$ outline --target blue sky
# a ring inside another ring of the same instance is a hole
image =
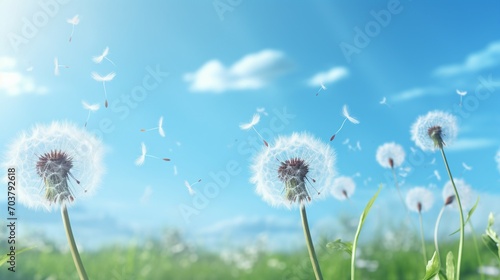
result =
[[[422,163],[405,163],[411,169],[400,189],[404,192],[417,185],[433,189],[437,201],[425,220],[431,228],[441,204],[441,189],[447,180],[440,154],[419,152],[410,138],[410,127],[417,117],[435,109],[456,113],[459,120],[459,138],[446,148],[454,175],[465,179],[481,198],[475,227],[484,228],[488,212],[498,213],[500,171],[495,156],[500,147],[500,95],[500,38],[498,34],[500,4],[493,1],[425,3],[421,1],[295,1],[291,4],[280,1],[155,1],[124,3],[120,1],[65,1],[47,0],[34,2],[1,1],[0,6],[0,116],[3,120],[0,144],[4,148],[21,132],[38,123],[67,120],[83,125],[87,115],[80,102],[100,103],[101,109],[91,114],[87,129],[101,137],[106,149],[106,172],[99,190],[93,197],[82,201],[70,209],[76,236],[83,245],[93,246],[119,240],[124,242],[159,233],[163,228],[176,228],[191,240],[205,244],[222,242],[251,243],[259,236],[267,236],[273,249],[303,243],[298,211],[271,208],[254,193],[249,166],[253,155],[264,147],[253,131],[242,131],[238,125],[249,121],[258,108],[265,108],[257,128],[271,145],[274,137],[306,130],[336,149],[338,174],[353,177],[357,186],[351,204],[330,198],[312,204],[308,211],[314,233],[352,239],[352,232],[342,233],[339,217],[356,217],[381,183],[386,185],[374,208],[372,224],[397,224],[398,216],[391,212],[391,207],[402,207],[386,171],[375,160],[376,148],[386,142],[395,141],[403,146],[409,159],[413,147],[423,158]],[[59,214],[21,208],[20,225],[24,232],[44,230],[50,234],[63,236]],[[331,143],[330,138],[343,121],[342,107],[345,103],[361,124],[348,123]],[[134,161],[140,154],[143,141],[152,155],[171,158],[170,163],[148,158],[143,166],[135,166]],[[92,80],[92,71],[103,76],[114,71],[117,77],[106,83],[109,107],[105,109],[102,83]],[[156,131],[140,132],[141,128],[153,128],[160,117],[164,117],[165,138]],[[113,64],[106,60],[97,65],[91,60],[107,47]],[[214,183],[218,186],[216,195],[204,201],[201,197]],[[198,193],[191,196],[183,183],[203,180],[192,188]],[[67,21],[77,15],[80,20],[69,43],[72,26]],[[183,207],[193,207],[196,211],[187,218],[178,211]],[[61,63],[58,76],[54,75],[54,57]],[[468,92],[461,102],[456,89]],[[434,174],[434,169],[442,176],[440,181]],[[463,163],[473,168],[465,171]]]

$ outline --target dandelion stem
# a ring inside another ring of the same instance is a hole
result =
[[[408,208],[405,203],[399,187],[399,186],[395,169],[393,168],[392,167],[393,179],[394,177],[395,186],[397,190],[399,197],[403,205],[407,211],[407,213],[409,212]]]
[[[420,211],[419,214],[420,228],[421,238],[422,246],[422,250],[424,261],[424,265],[427,265],[427,255],[426,251],[424,235],[423,228],[423,224],[422,215]]]
[[[310,258],[313,268],[315,276],[317,280],[321,280],[323,279],[320,267],[318,262],[313,243],[311,237],[308,223],[306,211],[305,206],[302,202],[300,208],[301,212],[301,215],[303,228],[307,246]]]
[[[458,191],[457,189],[451,173],[443,147],[440,147],[441,154],[448,174],[454,190],[455,196],[457,203],[460,216],[460,234],[459,247],[457,260],[456,271],[456,280],[460,280],[460,270],[462,255],[464,240],[464,220],[462,207]]]
[[[61,209],[61,211],[63,222],[70,247],[70,250],[79,276],[81,280],[87,280],[89,279],[87,275],[79,254],[74,238],[72,231],[68,213],[67,208],[65,204],[62,204]]]
[[[437,257],[440,261],[440,257],[438,243],[438,230],[440,222],[441,219],[445,209],[445,205],[443,205],[443,206],[441,209],[437,218],[434,233],[434,242],[436,254]]]

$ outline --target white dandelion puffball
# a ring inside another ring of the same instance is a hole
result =
[[[333,182],[333,187],[331,190],[331,194],[337,199],[341,201],[344,200],[349,199],[354,193],[356,186],[355,182],[354,181],[351,177],[344,176],[340,176],[340,177],[335,178]]]
[[[397,144],[393,142],[389,142],[382,145],[378,147],[376,154],[376,160],[382,167],[387,168],[393,168],[401,166],[405,159],[405,154],[404,150],[401,145]]]
[[[36,209],[43,208],[49,211],[63,204],[70,204],[76,200],[92,195],[100,183],[101,178],[104,171],[102,160],[104,150],[102,142],[85,130],[74,124],[66,122],[54,122],[49,125],[36,125],[28,132],[23,132],[10,146],[5,156],[4,168],[14,167],[16,171],[16,190],[20,202],[27,207]]]
[[[406,204],[409,210],[419,213],[425,212],[429,210],[432,206],[434,202],[434,197],[432,192],[428,189],[424,187],[414,187],[407,192],[406,199]]]
[[[473,192],[471,186],[465,182],[465,180],[458,178],[454,178],[454,182],[458,192],[463,209],[470,209],[473,205],[474,201],[473,200]],[[458,206],[453,186],[450,180],[444,185],[442,193],[443,199],[445,203],[450,202],[446,205],[450,205],[453,209],[458,209]]]
[[[298,206],[302,203],[308,203],[313,200],[323,198],[330,193],[333,185],[333,179],[336,174],[335,165],[336,158],[334,150],[319,140],[307,133],[294,133],[289,136],[281,136],[275,139],[275,143],[267,147],[263,147],[261,151],[256,155],[251,166],[253,176],[250,181],[256,185],[256,191],[262,198],[266,202],[273,206],[283,206],[289,209]]]
[[[445,145],[448,145],[456,138],[458,130],[456,117],[454,115],[441,111],[436,110],[430,112],[423,116],[419,116],[418,118],[412,126],[411,131],[411,137],[417,146],[423,150],[434,151],[437,149],[441,148]]]

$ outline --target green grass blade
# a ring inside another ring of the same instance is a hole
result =
[[[5,255],[1,258],[0,259],[0,266],[1,266],[5,263],[7,262],[10,257],[10,256],[6,254],[2,254]],[[33,247],[29,247],[21,249],[22,250],[17,250],[16,252],[16,256],[21,253],[32,249],[36,247],[34,245]]]
[[[479,201],[479,197],[478,197],[475,204],[474,205],[469,211],[466,219],[464,223],[465,224],[467,224],[469,221],[471,217],[478,205]],[[460,230],[460,228],[458,229],[454,232],[450,234],[450,236],[455,234],[459,232]]]
[[[331,250],[344,252],[352,256],[353,244],[350,242],[342,242],[341,239],[340,239],[335,240],[335,241],[327,243],[326,247]]]
[[[375,194],[369,201],[366,206],[361,215],[360,218],[358,226],[353,243],[352,247],[351,264],[351,279],[355,280],[355,267],[356,249],[358,240],[362,227],[367,216],[372,206],[379,194],[382,188],[381,184],[378,190]]]
[[[490,213],[489,216],[488,220],[488,224],[485,232],[486,232],[482,237],[485,244],[488,249],[490,249],[500,262],[500,242],[497,234],[492,228],[492,227],[494,223],[494,217],[493,213]]]

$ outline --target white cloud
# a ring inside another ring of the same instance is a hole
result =
[[[433,87],[415,87],[417,88],[412,88],[401,92],[390,98],[395,102],[406,101],[427,95],[432,95],[437,94],[442,91],[441,90],[437,88]]]
[[[322,84],[324,85],[333,83],[345,78],[349,75],[349,72],[347,68],[343,67],[334,67],[329,70],[325,72],[321,72],[316,74],[311,78],[309,79],[308,84],[313,87],[318,87]]]
[[[24,75],[24,74],[16,70],[17,61],[13,58],[4,56],[5,57],[0,57],[0,94],[5,93],[13,96],[22,94],[29,93],[43,94],[47,92],[47,88],[41,86],[37,86],[32,78]]]
[[[459,64],[454,64],[442,66],[437,68],[434,72],[435,75],[438,76],[446,77],[464,73],[476,72],[486,68],[492,67],[500,64],[500,41],[492,43],[482,50],[471,54],[467,57],[463,63]]]
[[[483,138],[467,138],[463,139],[458,139],[445,148],[447,150],[451,151],[455,151],[472,150],[486,148],[498,144],[495,140],[491,139]]]
[[[285,55],[281,52],[276,50],[267,49],[256,53],[246,55],[229,67],[224,66],[219,60],[211,60],[207,62],[196,71],[184,75],[184,80],[190,83],[190,90],[197,92],[213,92],[220,93],[229,90],[243,90],[263,88],[273,79],[291,69],[291,64],[285,59]]]

